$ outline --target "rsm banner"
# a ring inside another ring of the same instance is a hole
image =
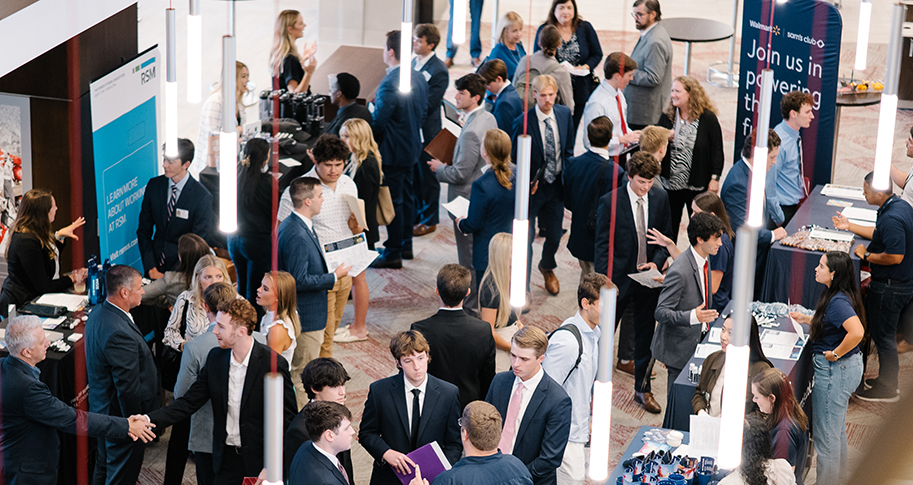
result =
[[[95,173],[101,259],[109,258],[113,264],[127,264],[143,271],[136,233],[139,215],[146,184],[149,179],[157,175],[158,153],[157,130],[157,96],[160,92],[160,79],[164,74],[158,50],[154,48],[100,79],[90,84],[90,95],[93,137]]]
[[[771,129],[782,120],[779,104],[783,95],[795,90],[811,93],[814,99],[814,119],[809,128],[802,131],[805,169],[806,177],[811,178],[812,186],[830,182],[830,170],[832,157],[842,22],[839,12],[832,4],[818,0],[792,0],[785,2],[766,0],[745,0],[742,29],[738,108],[735,131],[736,160],[746,137],[756,122],[759,107],[761,71],[769,65],[774,74],[774,83],[771,110]],[[775,9],[771,26],[771,5]],[[767,39],[772,31],[770,47]]]

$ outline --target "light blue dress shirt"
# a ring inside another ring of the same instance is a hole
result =
[[[781,143],[775,167],[777,183],[777,196],[780,205],[788,206],[798,204],[804,194],[804,189],[800,182],[801,174],[799,149],[798,148],[799,132],[788,125],[786,121],[782,121],[773,129],[781,137]]]

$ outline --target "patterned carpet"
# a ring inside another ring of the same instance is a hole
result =
[[[353,413],[357,425],[360,420],[369,384],[373,381],[394,374],[396,370],[388,349],[389,338],[414,322],[435,313],[440,304],[434,293],[434,278],[440,266],[457,260],[452,226],[449,222],[438,226],[437,232],[415,239],[415,260],[406,262],[402,270],[369,270],[368,279],[371,295],[371,304],[368,315],[369,340],[363,342],[336,345],[334,353],[345,365],[352,378],[348,385],[347,405]],[[844,109],[841,122],[841,133],[835,179],[836,183],[860,185],[862,176],[872,168],[878,112],[877,107]],[[532,276],[532,311],[521,320],[550,332],[576,311],[575,297],[579,266],[563,244],[557,256],[558,264],[556,271],[563,290],[553,298],[546,293],[541,275],[536,270]],[[609,466],[613,468],[641,424],[660,426],[663,416],[649,414],[633,402],[633,377],[615,372],[614,380],[612,440]],[[873,441],[884,418],[895,406],[851,400],[848,421],[850,467],[854,466],[861,456],[861,452]],[[731,163],[737,94],[735,90],[716,88],[703,83],[708,93],[718,106],[724,138],[727,170]],[[725,59],[728,54],[728,42],[695,45],[692,56],[692,74],[700,79],[705,76],[709,64]],[[151,485],[161,483],[166,443],[165,439],[147,448],[141,483]],[[630,52],[637,40],[637,32],[599,31],[605,54],[619,50]],[[913,118],[910,111],[898,113],[894,151],[896,164],[907,170],[913,161],[904,157],[903,142]],[[367,484],[372,466],[370,456],[357,443],[353,449],[356,484]],[[470,71],[468,52],[464,48],[456,58],[457,65],[451,70],[451,81]],[[913,356],[901,355],[901,388],[909,388],[913,367]],[[869,66],[885,65],[886,45],[871,45],[869,55]],[[653,387],[658,402],[665,404],[666,372],[659,368]],[[673,75],[683,74],[684,44],[674,43]],[[854,58],[854,45],[844,43],[841,65],[848,72]],[[490,51],[488,25],[483,23],[481,35],[485,52]],[[193,466],[189,465],[185,474],[185,485],[196,484]],[[353,310],[351,304],[347,307],[343,324],[351,323]],[[537,239],[534,249],[536,262],[543,242]],[[876,373],[877,362],[873,359],[868,373]],[[880,72],[869,72],[869,77],[877,79],[884,74]],[[570,214],[566,212],[564,228],[569,228]],[[814,469],[805,483],[814,483]],[[452,85],[447,97],[453,99]]]

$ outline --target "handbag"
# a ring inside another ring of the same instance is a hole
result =
[[[389,187],[383,185],[383,173],[381,173],[381,184],[378,193],[378,202],[376,210],[376,218],[379,226],[385,226],[391,223],[395,216],[395,212]]]
[[[162,354],[162,360],[161,364],[162,374],[162,387],[173,392],[176,384],[176,381],[180,368],[182,352],[165,344]],[[186,301],[182,311],[180,327],[180,334],[185,336],[187,323],[187,313],[190,301]]]

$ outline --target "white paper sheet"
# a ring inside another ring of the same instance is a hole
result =
[[[443,207],[449,211],[454,217],[459,218],[464,218],[468,216],[468,213],[470,202],[462,196],[458,196],[450,202],[443,204]]]
[[[826,196],[860,200],[865,200],[862,187],[855,187],[832,184],[828,184],[822,189],[821,194]]]
[[[690,415],[690,438],[689,443],[690,451],[689,456],[707,456],[716,458],[718,454],[721,418],[717,417],[712,417],[708,415]]]
[[[721,335],[722,327],[713,327],[709,329],[709,334],[708,343],[714,343],[719,344],[721,341]]]
[[[78,295],[63,293],[49,293],[41,296],[37,301],[37,304],[59,306],[66,307],[68,311],[75,311],[86,306],[88,302],[87,297],[83,295]]]
[[[697,345],[694,356],[695,358],[704,359],[713,353],[722,349],[721,345],[715,344],[706,344],[702,343]]]
[[[851,242],[854,238],[854,234],[844,231],[821,229],[814,229],[810,232],[809,236],[813,238],[823,239],[835,241],[842,241]]]
[[[762,349],[766,357],[771,359],[790,360],[798,360],[800,354],[803,347],[802,345],[790,346],[771,344],[762,344]]]
[[[627,275],[634,281],[648,288],[657,288],[662,287],[662,283],[654,280],[654,278],[662,277],[662,275],[657,269],[651,269],[647,271],[634,273]]]
[[[564,61],[559,64],[562,66],[571,74],[575,76],[580,76],[580,77],[589,75],[590,72],[589,69],[583,68],[578,68],[574,66],[567,61]]]
[[[761,333],[761,343],[771,345],[779,345],[791,347],[794,346],[799,339],[799,334],[785,331],[766,329]]]
[[[292,158],[283,158],[278,160],[280,164],[281,164],[287,167],[295,167],[300,165],[302,164],[298,161]]]
[[[349,238],[324,245],[324,255],[327,265],[328,271],[333,271],[341,265],[351,265],[348,275],[353,277],[358,275],[366,269],[380,254],[376,251],[368,250],[364,233]]]
[[[46,330],[51,330],[55,328],[66,320],[66,316],[62,316],[55,318],[45,318],[41,319],[42,321],[42,327]]]
[[[355,216],[357,222],[361,228],[368,231],[365,215],[365,205],[363,200],[348,194],[343,194],[343,197],[347,204],[350,210]]]
[[[792,317],[788,317],[796,333],[799,337],[800,340],[804,342],[806,338],[804,331],[800,324],[794,319]]]
[[[840,212],[849,219],[861,220],[862,221],[875,222],[877,218],[877,210],[855,207],[847,207]]]

